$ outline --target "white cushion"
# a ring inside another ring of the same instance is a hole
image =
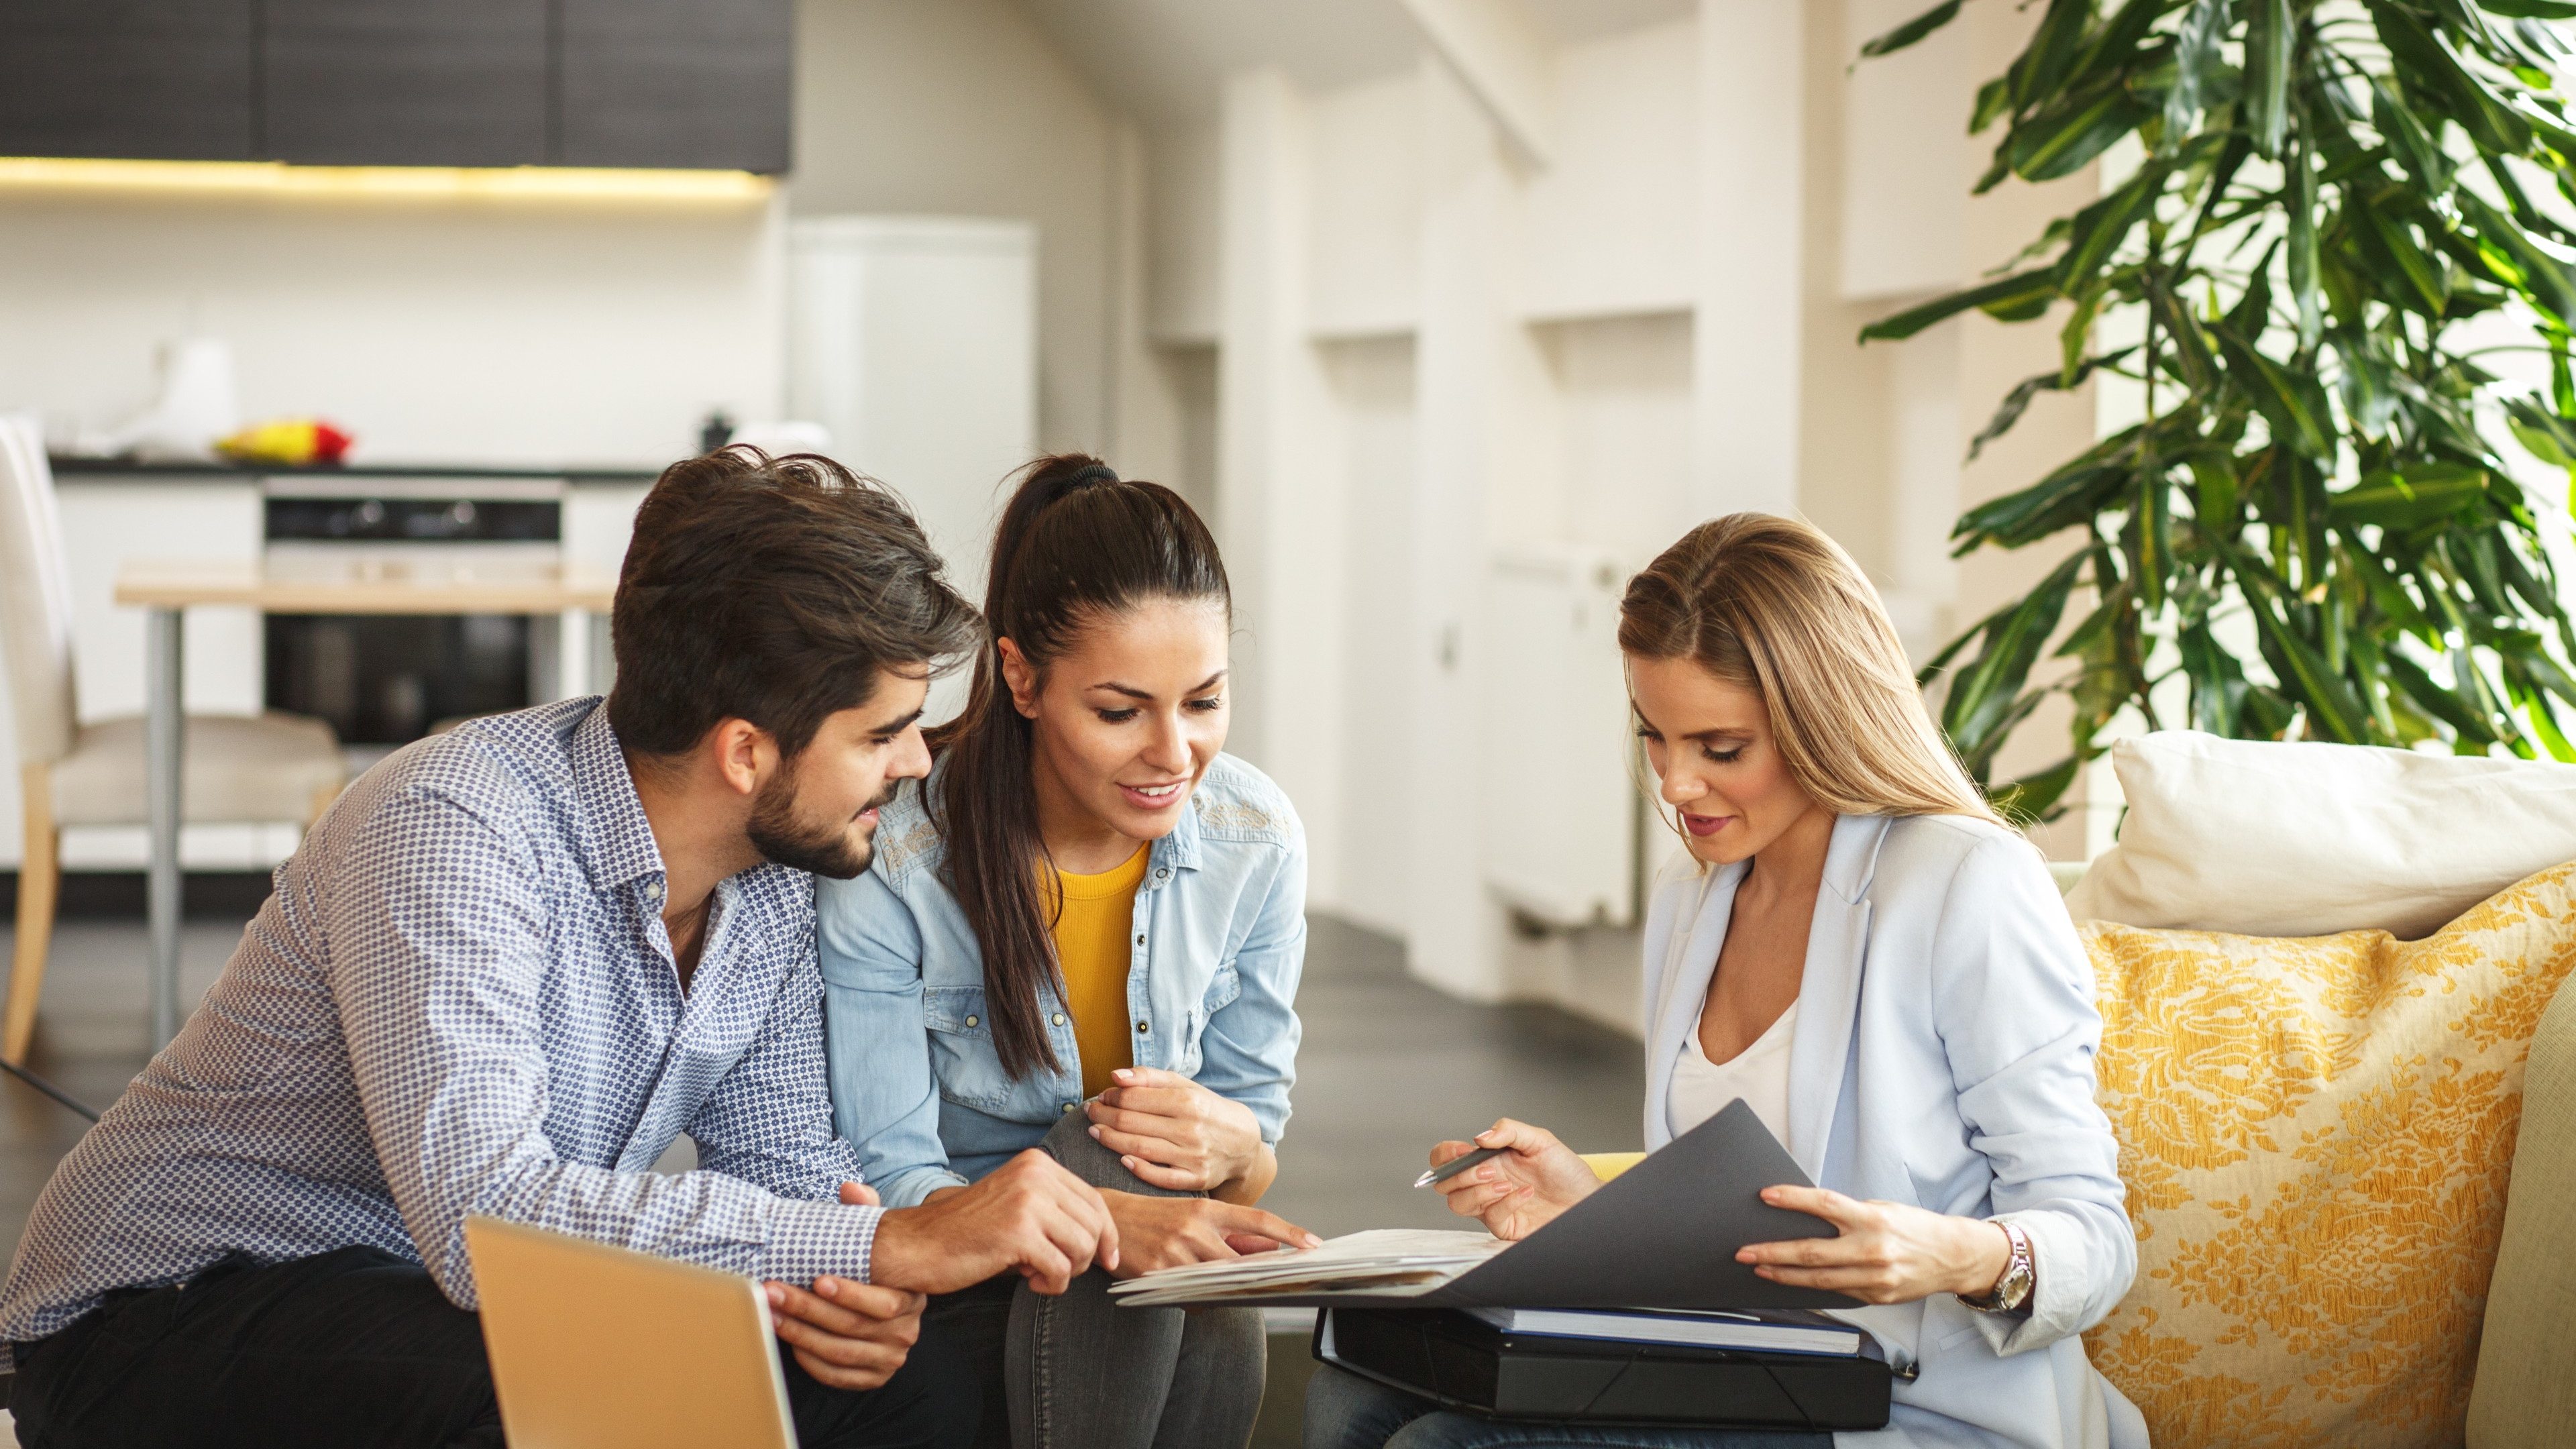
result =
[[[2326,744],[2228,740],[2199,732],[2169,731],[2116,743],[2111,757],[2129,807],[2116,846],[2097,859],[2067,898],[2072,916],[2138,926],[2294,937],[2376,927],[2408,940],[2427,936],[2478,902],[2539,870],[2576,858],[2576,766]]]
[[[272,712],[261,716],[189,716],[182,773],[183,820],[204,823],[301,823],[312,817],[318,794],[339,789],[346,776],[334,731],[322,720]],[[70,754],[54,764],[52,774],[57,823],[68,826],[147,823],[143,718],[124,716],[80,727]]]

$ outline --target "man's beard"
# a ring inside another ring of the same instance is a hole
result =
[[[854,837],[847,821],[838,826],[806,827],[796,817],[795,770],[791,765],[771,780],[756,796],[746,830],[749,841],[770,862],[833,879],[852,879],[866,871],[873,857],[872,841]],[[892,801],[896,788],[890,785],[869,805],[873,809]]]

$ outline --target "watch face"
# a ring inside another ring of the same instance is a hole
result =
[[[2007,1272],[2000,1296],[2006,1309],[2018,1308],[2027,1301],[2035,1280],[2030,1269],[2017,1260]]]

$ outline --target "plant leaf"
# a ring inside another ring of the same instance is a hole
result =
[[[1998,315],[2015,314],[2033,303],[2041,310],[2057,295],[2052,280],[2053,268],[2038,268],[1957,292],[1893,315],[1862,328],[1860,340],[1901,340],[1969,308],[1982,308]]]
[[[2005,150],[2012,172],[2029,181],[2044,181],[2067,175],[2095,159],[2100,153],[2156,114],[2137,102],[2123,86],[2113,84],[2042,111],[2016,126],[2006,139]]]
[[[2195,0],[2180,26],[2174,51],[2175,77],[2163,100],[2163,130],[2170,143],[2186,137],[2198,121],[2221,64],[2220,43],[2228,29],[2228,7],[2224,0]]]
[[[2519,155],[2531,148],[2533,137],[2530,125],[2487,91],[2413,14],[2389,0],[2364,0],[2381,40],[2410,88],[2447,101],[2453,119],[2484,149]],[[2268,0],[2285,6],[2287,0]]]
[[[1942,710],[1945,729],[1963,756],[1989,752],[1981,748],[2006,733],[2006,717],[2018,700],[2029,673],[2061,619],[2076,576],[2087,556],[2079,552],[2057,566],[2029,596],[1985,626],[1983,645],[1976,660],[1953,679]]]
[[[2374,525],[2384,528],[2405,529],[2454,516],[2484,496],[2490,478],[2486,470],[2468,465],[2435,461],[2373,471],[2353,488],[2328,495],[2329,519],[2344,528]]]
[[[2298,35],[2289,0],[2249,0],[2247,30],[2244,45],[2244,114],[2255,151],[2269,160],[2281,157],[2288,129],[2290,76]]]
[[[2236,373],[2236,384],[2246,390],[2269,423],[2277,440],[2313,458],[2331,458],[2335,448],[2332,416],[2325,398],[2313,375],[2296,378],[2278,363],[2238,338],[2231,327],[2214,329],[2223,354]]]
[[[1877,57],[1903,50],[1950,23],[1960,12],[1961,0],[1945,0],[1941,4],[1866,42],[1859,51],[1863,57]]]
[[[2079,387],[2099,368],[2113,366],[2139,350],[2133,345],[2114,352],[2085,359],[2080,363],[2071,379],[2060,369],[2032,375],[2022,380],[2008,393],[1986,425],[1970,442],[1967,458],[1973,462],[1986,444],[2003,436],[2018,422],[2038,393],[2045,391],[2064,391]]]

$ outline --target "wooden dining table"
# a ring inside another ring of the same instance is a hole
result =
[[[512,615],[561,617],[565,640],[586,639],[591,617],[611,608],[615,579],[577,567],[524,565],[478,574],[469,570],[376,565],[270,567],[261,563],[128,560],[116,575],[114,602],[146,609],[146,786],[148,850],[146,903],[154,1049],[172,1039],[180,1024],[179,955],[182,894],[179,848],[186,717],[182,668],[185,610],[197,606],[243,607],[267,613],[345,615]]]

